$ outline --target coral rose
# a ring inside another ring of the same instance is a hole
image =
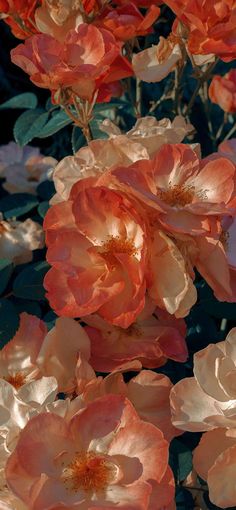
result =
[[[37,0],[0,0],[0,18],[3,17],[4,21],[10,26],[12,31],[15,36],[20,39],[24,39],[30,36],[34,33],[37,33],[37,30],[35,26],[34,17],[35,11],[37,4]]]
[[[169,36],[166,40],[162,35],[158,45],[154,45],[150,48],[144,50],[133,56],[132,63],[135,75],[140,79],[146,82],[158,82],[165,78],[176,66],[177,62],[181,59],[182,55],[181,49],[177,38]]]
[[[95,505],[97,509],[105,507],[114,508],[118,505],[125,509],[134,507],[140,510],[148,509],[151,493],[165,477],[168,466],[168,444],[164,439],[162,433],[154,426],[141,420],[128,400],[119,396],[109,395],[96,400],[90,404],[68,422],[52,413],[44,413],[31,419],[22,432],[16,447],[8,461],[6,469],[7,483],[14,493],[33,510],[63,506],[87,509]],[[169,488],[167,494],[170,502],[173,498],[173,489]]]
[[[219,217],[231,212],[229,205],[234,195],[235,166],[228,159],[220,158],[210,161],[205,164],[199,160],[195,151],[187,145],[182,144],[170,145],[166,144],[160,148],[152,161],[140,161],[127,168],[115,168],[110,172],[123,191],[125,189],[152,209],[152,217],[154,222],[154,209],[157,213],[159,222],[170,232],[176,232],[194,235],[205,234],[211,230],[211,223]]]
[[[133,322],[144,306],[146,286],[146,243],[145,224],[135,209],[132,203],[124,196],[104,187],[86,188],[76,193],[73,200],[54,205],[46,215],[44,225],[47,235],[48,248],[47,259],[53,267],[46,276],[45,283],[51,305],[59,314],[71,317],[83,316],[97,311],[104,319],[113,324],[123,327],[127,327]],[[65,209],[69,212],[65,218]]]
[[[236,164],[236,138],[232,138],[232,139],[225,141],[220,144],[218,148],[219,155],[223,157],[226,157]]]
[[[25,44],[21,44],[11,51],[11,57],[13,62],[21,67],[26,73],[30,75],[31,81],[38,86],[44,88],[49,88],[53,93],[55,99],[55,94],[61,98],[61,94],[69,99],[71,94],[76,94],[81,98],[91,101],[95,92],[99,90],[102,85],[110,83],[133,74],[132,68],[128,61],[121,54],[121,46],[110,32],[85,23],[80,25],[76,30],[70,30],[63,44],[49,35],[44,34],[36,35],[26,40]],[[100,97],[101,102],[104,99]]]
[[[104,10],[102,12],[101,16],[97,18],[95,22],[96,26],[100,26],[112,32],[116,39],[124,41],[131,39],[135,37],[148,34],[152,31],[152,26],[156,20],[160,13],[160,8],[152,4],[144,17],[134,3],[130,2],[129,3],[115,9],[108,7]]]
[[[225,112],[230,113],[236,113],[236,69],[232,69],[232,70],[222,77],[216,74],[213,78],[209,88],[209,97],[212,102],[218,104]]]
[[[236,51],[235,24],[236,8],[236,0],[166,0],[166,4],[177,14],[179,20],[184,24],[187,29],[188,47],[191,54],[202,55],[214,54],[218,56],[226,62],[235,59]]]

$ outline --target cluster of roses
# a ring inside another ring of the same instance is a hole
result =
[[[135,39],[152,31],[152,25],[159,19],[161,1],[153,0],[143,0],[132,2],[125,0],[0,0],[0,13],[18,38],[26,39],[25,43],[20,45],[12,51],[12,60],[30,75],[31,79],[37,86],[51,89],[53,101],[62,104],[74,104],[78,99],[92,102],[109,101],[112,96],[122,95],[121,79],[134,75],[147,82],[155,82],[161,80],[189,56],[194,67],[214,60],[218,57],[227,63],[234,59],[236,50],[235,30],[236,0],[200,0],[167,0],[164,4],[171,8],[177,17],[173,25],[171,34],[166,38],[160,37],[160,43],[137,53]],[[217,103],[227,112],[236,112],[236,76],[233,70],[224,77],[215,76],[210,89],[210,98]],[[145,16],[141,13],[140,8],[146,9]]]
[[[235,419],[236,395],[235,377],[236,359],[233,330],[224,342],[209,346],[195,355],[195,374],[193,378],[181,380],[173,389],[169,378],[153,371],[170,359],[183,363],[187,358],[185,317],[196,302],[195,269],[201,274],[221,301],[236,302],[236,259],[234,250],[236,234],[236,156],[235,139],[222,143],[217,152],[202,160],[198,145],[188,145],[181,142],[194,129],[180,115],[171,123],[168,119],[140,118],[128,133],[122,134],[116,125],[107,120],[100,126],[108,135],[107,139],[91,141],[74,155],[64,158],[54,169],[53,176],[56,192],[44,222],[48,262],[52,266],[44,279],[49,303],[59,317],[49,334],[43,321],[26,313],[21,314],[19,328],[15,336],[0,352],[0,470],[1,478],[0,499],[3,510],[94,510],[118,508],[125,510],[173,510],[175,482],[168,461],[169,441],[183,430],[206,432],[194,453],[194,468],[209,485],[211,501],[224,507],[236,504],[236,493],[233,474],[236,462]],[[132,55],[135,37],[148,34],[160,12],[159,2],[144,0],[138,2],[95,0],[0,0],[0,12],[17,36],[27,40],[12,51],[12,60],[25,70],[35,84],[51,90],[53,101],[80,114],[80,122],[95,102],[106,101],[122,92],[120,80],[133,75],[150,82],[162,79],[187,53],[194,64],[209,62],[217,56],[230,62],[236,55],[235,27],[236,5],[235,0],[169,0],[165,2],[177,16],[169,39],[161,39],[159,45]],[[0,222],[0,247],[10,257],[16,226]],[[4,186],[11,192],[16,183],[3,164],[0,169],[6,181]],[[25,186],[36,186],[30,181],[33,165],[26,156],[28,167],[23,179]],[[57,162],[41,160],[42,176]],[[126,383],[122,374],[127,371],[141,371]],[[104,377],[96,375],[95,371],[110,374]],[[41,240],[28,248],[41,246]],[[17,185],[22,189],[22,177]]]

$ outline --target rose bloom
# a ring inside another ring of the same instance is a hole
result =
[[[4,20],[10,27],[14,36],[20,39],[24,39],[36,32],[34,21],[34,16],[37,3],[37,0],[0,0],[0,15]]]
[[[160,13],[160,8],[152,4],[144,17],[134,3],[130,2],[129,3],[115,8],[108,7],[104,9],[99,17],[95,21],[96,26],[100,26],[112,32],[116,39],[123,41],[131,39],[138,36],[142,36],[146,35],[152,31],[152,26],[156,20]]]
[[[209,97],[213,103],[218,104],[225,112],[230,113],[236,113],[236,69],[232,69],[232,70],[222,77],[218,75],[215,75],[212,80],[209,89]]]
[[[134,377],[127,383],[125,383],[123,376],[120,372],[138,369],[137,365],[132,362],[124,364],[119,370],[113,372],[105,377],[97,377],[89,371],[89,365],[84,366],[83,377],[86,373],[86,377],[81,378],[81,371],[77,373],[78,392],[81,400],[81,405],[85,406],[90,402],[104,395],[111,394],[116,394],[126,396],[130,401],[141,419],[153,424],[161,430],[165,438],[170,441],[176,436],[183,433],[174,427],[171,422],[170,406],[169,399],[170,391],[173,385],[168,377],[164,375],[156,373],[150,370],[142,370],[138,375]]]
[[[176,66],[177,62],[182,58],[182,54],[178,39],[173,34],[166,39],[160,35],[160,40],[158,45],[154,45],[150,48],[144,50],[138,53],[133,56],[132,63],[135,75],[140,79],[146,82],[158,82],[165,78]]]
[[[145,368],[157,368],[163,365],[167,359],[173,359],[180,362],[186,361],[188,353],[185,341],[186,327],[183,319],[175,319],[168,314],[160,310],[156,309],[154,315],[142,313],[132,325],[128,329],[124,329],[107,324],[102,318],[96,315],[92,315],[83,319],[87,325],[85,329],[90,339],[91,345],[91,354],[90,363],[96,371],[103,372],[109,372],[116,369],[125,362],[129,362],[133,360],[139,360]]]
[[[0,258],[7,258],[17,265],[31,261],[33,257],[32,250],[40,249],[44,247],[44,234],[41,225],[28,218],[28,219],[22,222],[13,220],[5,221],[1,219],[1,212],[0,214]]]
[[[19,147],[15,142],[11,142],[6,145],[0,146],[0,176],[5,178],[5,182],[3,184],[3,188],[7,190],[10,193],[24,192],[36,194],[36,188],[41,181],[49,179],[54,168],[57,163],[57,160],[51,157],[46,157],[41,154],[39,149],[34,147],[29,146]]]
[[[175,12],[178,18],[185,26],[187,30],[188,48],[191,54],[203,55],[214,54],[220,57],[222,60],[227,62],[235,59],[236,51],[235,26],[235,22],[236,4],[235,0],[200,0],[196,1],[190,0],[166,0],[166,4]]]
[[[200,161],[195,151],[187,145],[181,144],[170,145],[166,144],[160,148],[153,160],[137,162],[127,168],[120,167],[111,170],[111,174],[122,190],[126,190],[140,200],[147,206],[151,208],[152,221],[155,222],[155,210],[158,215],[158,221],[171,233],[175,232],[194,235],[205,234],[209,232],[219,216],[231,213],[230,204],[234,196],[235,165],[227,159],[219,158],[204,163]],[[108,172],[107,179],[112,179]]]
[[[106,170],[113,166],[127,166],[136,161],[143,159],[148,159],[157,151],[159,147],[165,143],[179,143],[193,128],[191,125],[186,123],[183,117],[177,116],[172,123],[169,119],[163,119],[159,122],[153,117],[145,117],[138,120],[133,128],[124,135],[117,126],[107,119],[102,122],[100,128],[109,135],[109,139],[93,140],[85,147],[83,147],[76,152],[74,156],[67,156],[60,161],[53,173],[53,180],[57,192],[53,197],[50,202],[52,204],[68,199],[73,185],[81,179],[88,177],[98,177]]]
[[[73,317],[83,316],[97,311],[107,321],[122,327],[128,327],[144,307],[146,286],[146,242],[145,223],[130,201],[123,195],[104,187],[88,187],[80,190],[75,189],[74,194],[71,200],[54,205],[48,212],[45,218],[44,227],[47,233],[47,242],[48,246],[47,259],[53,267],[47,274],[44,282],[52,308],[56,310],[58,315]]]
[[[155,426],[140,419],[129,401],[120,396],[109,395],[94,401],[68,421],[52,413],[43,413],[31,419],[22,432],[15,449],[7,462],[6,471],[7,482],[12,491],[27,505],[33,510],[42,510],[49,507],[56,508],[62,506],[88,509],[94,505],[97,509],[107,507],[114,508],[118,505],[122,508],[128,508],[135,501],[135,507],[143,510],[148,509],[152,492],[160,489],[164,501],[160,506],[157,499],[157,510],[166,506],[173,501],[174,491],[172,474],[168,465],[168,444],[163,435]]]
[[[71,94],[75,94],[85,100],[91,101],[95,92],[101,90],[101,85],[107,85],[122,78],[133,75],[132,68],[128,61],[121,54],[121,46],[110,32],[85,23],[80,25],[76,30],[70,30],[65,40],[61,43],[49,35],[43,34],[33,36],[11,51],[11,57],[13,62],[21,67],[26,73],[30,75],[31,81],[38,86],[44,88],[49,88],[53,93],[54,99],[62,94],[69,99]],[[103,101],[102,93],[98,100]]]

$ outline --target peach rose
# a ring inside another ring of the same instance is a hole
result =
[[[225,112],[232,113],[236,113],[236,70],[232,68],[232,70],[222,77],[218,75],[215,75],[212,80],[209,89],[209,97],[212,102],[218,104]]]
[[[106,30],[98,28],[90,24],[83,23],[75,30],[70,30],[64,42],[58,41],[49,35],[41,34],[33,36],[11,51],[11,57],[13,62],[21,67],[26,73],[30,75],[31,81],[37,86],[50,89],[54,97],[63,95],[70,99],[70,94],[75,94],[85,100],[91,101],[96,91],[100,89],[103,84],[107,84],[132,75],[132,68],[128,61],[121,54],[121,45],[116,40],[112,34]],[[100,101],[104,100],[100,94]]]
[[[160,40],[158,45],[154,45],[150,48],[144,50],[138,53],[133,55],[132,63],[135,75],[140,79],[146,82],[158,82],[162,80],[175,68],[178,61],[182,58],[182,52],[178,40],[179,39],[172,35],[166,39],[160,35]]]
[[[209,495],[210,499],[213,503],[221,508],[232,507],[235,505],[236,497],[235,480],[234,476],[236,465],[236,429],[217,428],[208,432],[203,435],[197,448],[195,449],[193,459],[194,466],[197,472],[202,479],[206,480],[209,488]]]
[[[236,328],[233,328],[227,336],[225,341],[214,344],[210,344],[204,349],[198,352],[194,356],[194,377],[181,380],[173,389],[171,393],[171,401],[173,416],[173,424],[178,427],[184,430],[197,431],[204,431],[213,429],[219,427],[227,427],[231,428],[236,427],[236,389],[235,385],[236,363],[236,353],[235,348]]]
[[[74,506],[86,509],[93,505],[98,509],[108,506],[113,509],[118,504],[122,508],[148,509],[151,493],[165,478],[168,465],[168,444],[163,438],[163,434],[154,426],[141,420],[128,400],[120,396],[108,395],[93,402],[67,422],[63,418],[52,413],[41,414],[31,419],[22,432],[15,449],[7,462],[6,473],[7,482],[14,494],[33,510],[42,510],[47,507],[54,508],[62,506],[69,507]],[[173,501],[173,487],[166,483],[165,495],[166,505]],[[148,481],[152,479],[152,486]]]
[[[57,160],[51,157],[46,157],[41,154],[39,149],[31,146],[19,147],[15,142],[10,142],[6,145],[0,146],[0,176],[6,179],[2,187],[10,193],[25,192],[36,194],[36,188],[41,181],[48,179],[50,179],[52,172],[57,162]]]
[[[11,221],[5,221],[1,219],[1,212],[0,215],[0,258],[6,258],[14,262],[15,265],[29,262],[33,259],[32,252],[34,250],[44,248],[44,234],[41,225],[28,218],[28,219],[22,222],[10,220]]]

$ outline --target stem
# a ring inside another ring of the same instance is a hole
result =
[[[215,61],[210,64],[209,65],[205,72],[199,77],[198,82],[190,100],[186,110],[185,113],[186,117],[191,111],[192,107],[201,88],[204,82],[208,80],[210,76],[210,74],[218,62],[219,58],[216,58]]]
[[[228,140],[234,133],[236,130],[236,122],[234,125],[228,133],[223,140],[224,141]]]
[[[136,114],[137,118],[139,118],[141,117],[142,105],[142,87],[141,80],[138,78],[136,78]]]

